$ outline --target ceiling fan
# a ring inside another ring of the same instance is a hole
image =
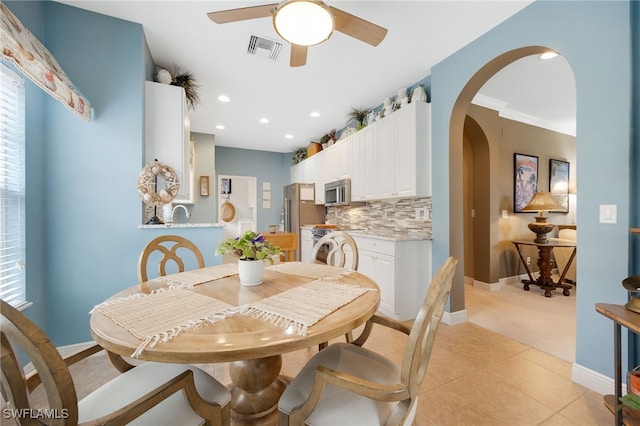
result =
[[[319,44],[327,40],[335,30],[377,47],[386,35],[387,29],[331,6],[326,5],[322,0],[286,0],[281,3],[277,3],[211,12],[206,15],[213,21],[220,24],[272,16],[274,28],[278,35],[291,44],[290,67],[297,67],[306,64],[308,46]]]

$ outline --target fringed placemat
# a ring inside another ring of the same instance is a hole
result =
[[[286,329],[292,327],[297,334],[303,336],[307,334],[308,328],[336,310],[357,298],[371,289],[322,280],[317,280],[310,283],[288,290],[255,303],[247,304],[240,307],[240,312],[250,317],[265,321]]]
[[[320,264],[297,262],[286,262],[274,265],[267,268],[268,270],[315,279],[338,279],[353,272],[347,269]]]
[[[238,308],[216,299],[178,288],[179,289],[163,289],[150,294],[137,293],[128,297],[116,299],[106,302],[94,308],[128,331],[142,342],[131,356],[135,358],[139,356],[146,347],[152,348],[159,342],[167,342],[184,332],[196,329],[206,322],[212,323],[223,319],[238,312]]]
[[[215,266],[177,273],[156,278],[150,281],[156,281],[165,284],[170,288],[184,288],[188,289],[200,284],[238,274],[238,267],[237,263],[229,263]]]

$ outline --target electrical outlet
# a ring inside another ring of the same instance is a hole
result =
[[[527,257],[526,260],[527,265],[529,266],[531,265],[531,261],[530,257]]]

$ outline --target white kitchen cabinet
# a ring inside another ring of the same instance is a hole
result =
[[[324,204],[324,184],[347,177],[351,178],[351,201],[362,201],[409,197],[419,197],[432,196],[431,167],[430,104],[423,102],[414,102],[406,105],[388,116],[341,140],[335,145],[324,150],[296,165],[291,172],[292,182],[316,183],[316,204]]]
[[[377,191],[377,173],[378,153],[376,147],[376,129],[372,126],[368,126],[352,135],[343,143],[348,143],[350,148],[349,157],[349,174],[351,178],[351,201],[363,201],[374,198]]]
[[[325,153],[326,171],[325,177],[327,182],[331,182],[341,180],[349,177],[348,165],[349,157],[349,144],[347,141],[343,140],[322,151]]]
[[[430,129],[431,113],[430,104],[422,102],[417,102],[405,106],[388,118],[395,118],[394,127],[394,138],[385,140],[384,143],[391,143],[394,157],[394,184],[393,197],[420,196],[431,196],[432,192],[431,181],[431,142]]]
[[[380,199],[426,196],[431,196],[431,171],[430,114],[430,104],[422,102],[418,102],[405,105],[399,110],[375,123],[378,155],[378,171],[377,191],[373,198]]]
[[[145,160],[147,164],[152,162],[156,159],[160,162],[173,168],[177,175],[180,183],[180,188],[172,203],[190,204],[194,202],[194,164],[193,145],[190,139],[190,124],[185,92],[182,87],[175,86],[147,81],[145,85]]]
[[[313,233],[312,228],[308,228],[300,227],[301,243],[300,252],[301,258],[301,262],[310,263],[314,263],[314,259],[312,259],[312,254],[314,242]]]
[[[359,255],[359,261],[358,272],[368,276],[374,280],[379,286],[381,299],[379,310],[382,314],[403,321],[415,318],[425,297],[431,277],[431,240],[400,240],[394,241],[366,236],[352,235],[358,247]]]
[[[323,205],[325,202],[325,196],[324,185],[326,181],[326,172],[328,160],[327,154],[324,150],[317,153],[309,159],[313,162],[313,182],[315,185],[315,204],[319,205]]]

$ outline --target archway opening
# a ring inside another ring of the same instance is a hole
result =
[[[518,274],[521,270],[517,256],[512,256],[513,252],[510,241],[515,238],[504,235],[504,223],[512,219],[517,231],[521,223],[526,223],[529,215],[513,215],[513,209],[506,207],[512,205],[512,194],[505,194],[504,185],[511,185],[504,169],[512,166],[513,154],[496,154],[497,147],[496,142],[502,139],[505,129],[485,129],[486,121],[479,123],[469,115],[472,108],[472,100],[485,84],[502,69],[528,56],[537,56],[551,49],[541,46],[530,46],[507,52],[489,62],[474,74],[460,93],[452,111],[449,131],[450,143],[450,229],[451,253],[461,259],[465,268],[459,268],[458,273],[463,274],[465,279],[456,279],[450,302],[451,312],[460,311],[466,314],[465,287],[462,283],[477,280],[489,290],[500,288],[506,275],[514,275],[514,282],[519,283]],[[538,184],[538,190],[549,190],[547,165],[549,157],[541,156],[540,168],[544,170]],[[575,134],[571,138],[573,146],[572,166],[575,170]],[[575,225],[575,195],[573,195],[573,221]],[[538,147],[523,145],[534,152]],[[575,325],[572,336],[568,336],[575,342]],[[502,168],[502,175],[494,171]],[[572,183],[575,190],[575,176]],[[563,298],[561,293],[555,298]],[[571,303],[575,304],[575,294]],[[508,213],[511,218],[504,219]],[[463,154],[472,152],[471,156]],[[573,348],[571,357],[575,356]],[[558,222],[563,223],[564,218]]]

